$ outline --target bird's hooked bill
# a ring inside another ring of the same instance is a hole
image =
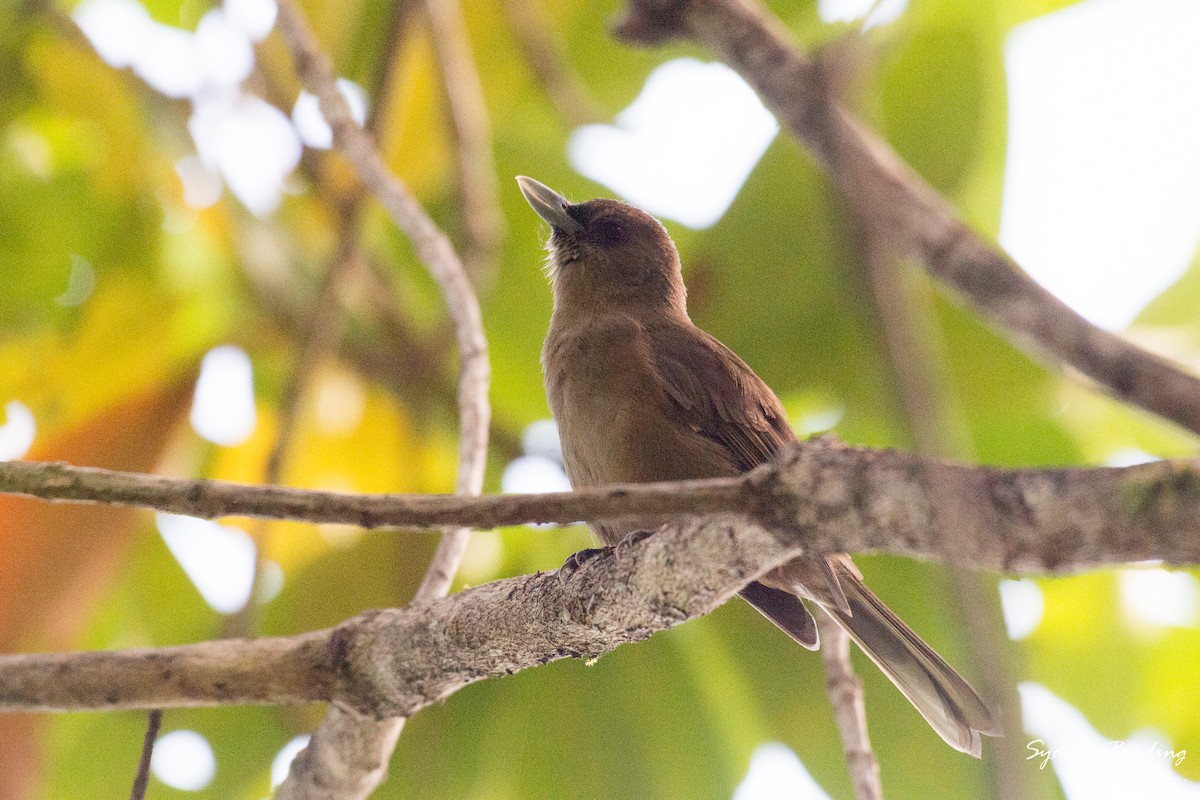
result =
[[[553,227],[568,233],[575,233],[582,230],[582,225],[571,216],[567,210],[571,205],[564,197],[540,182],[525,176],[517,176],[516,180],[523,195],[533,210],[545,221]]]

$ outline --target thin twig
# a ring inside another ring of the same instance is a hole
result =
[[[862,682],[854,672],[850,660],[849,635],[827,614],[816,614],[821,644],[820,650],[826,674],[825,687],[830,700],[835,722],[841,737],[848,768],[857,800],[881,800],[882,796],[878,762],[871,747],[868,734]]]
[[[409,39],[410,24],[416,5],[416,0],[391,0],[384,50],[376,65],[372,83],[370,87],[370,96],[373,100],[368,111],[365,127],[366,131],[374,137],[379,137],[391,110],[393,87],[397,73],[397,69],[403,49],[402,45]]]
[[[149,783],[151,759],[164,712],[160,709],[151,709],[148,715],[147,729],[145,733],[138,766],[130,796],[130,800],[144,800]]]
[[[743,504],[741,477],[667,484],[641,484],[607,490],[531,495],[522,494],[479,496],[404,494],[364,494],[235,483],[226,481],[185,479],[74,466],[56,462],[0,462],[0,493],[24,495],[54,501],[139,507],[211,519],[230,516],[350,524],[365,528],[433,528],[452,525],[488,528],[532,521],[570,524],[582,519],[642,515],[714,512],[735,509]]]
[[[903,251],[917,257],[929,272],[956,291],[985,317],[1034,350],[1083,373],[1118,398],[1138,406],[1195,433],[1200,433],[1200,379],[1167,361],[1091,324],[1022,272],[1009,256],[968,228],[948,203],[885,143],[825,92],[818,61],[798,49],[785,26],[754,0],[631,0],[628,14],[615,31],[626,42],[652,45],[683,37],[707,47],[745,79],[779,120],[820,159],[860,218],[871,219],[894,234]]]
[[[319,99],[321,110],[333,130],[335,147],[350,160],[363,184],[374,194],[397,226],[409,237],[417,254],[439,286],[453,323],[461,361],[458,392],[460,427],[456,492],[474,496],[481,492],[486,461],[490,408],[488,397],[490,370],[480,308],[469,277],[450,242],[400,180],[389,171],[371,137],[355,123],[336,83],[332,64],[318,44],[292,0],[279,1],[278,27],[294,58],[298,74]],[[314,797],[318,792],[344,798],[366,797],[384,774],[375,768],[381,755],[385,763],[404,721],[362,721],[341,713],[327,716],[309,746],[309,757],[294,765],[278,794],[281,799]],[[454,528],[444,533],[414,599],[421,601],[446,595],[469,541],[468,528]],[[332,775],[305,771],[304,765],[340,763],[342,768]],[[319,785],[318,781],[337,778],[334,784]],[[348,751],[339,748],[351,745],[358,749]]]
[[[424,0],[451,121],[451,142],[455,150],[460,201],[459,216],[465,234],[464,265],[476,286],[487,287],[493,280],[505,227],[500,208],[491,127],[482,84],[475,63],[460,0]]]
[[[566,122],[574,127],[601,121],[603,117],[595,106],[578,74],[570,69],[549,27],[545,22],[544,11],[536,8],[531,0],[503,0],[502,4],[512,34],[535,78]]]
[[[953,402],[941,342],[931,324],[932,310],[926,294],[911,284],[890,245],[888,233],[867,220],[859,220],[863,261],[879,318],[883,343],[917,453],[929,457],[971,458],[973,454],[969,432]],[[1020,737],[1019,700],[1010,670],[994,579],[950,567],[949,574],[950,597],[942,603],[941,614],[954,613],[966,629],[967,648],[985,698],[1002,723],[1005,736],[995,738],[984,761],[995,800],[1030,796]],[[963,523],[960,501],[935,485],[933,497],[944,531],[959,530]],[[939,544],[945,553],[956,546],[956,538],[948,537]]]

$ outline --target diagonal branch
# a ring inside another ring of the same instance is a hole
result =
[[[504,220],[500,210],[496,170],[492,152],[491,126],[482,85],[472,52],[462,8],[458,0],[424,0],[450,116],[452,141],[456,149],[461,221],[466,237],[463,260],[468,274],[477,286],[486,286],[492,281],[504,232]]]
[[[554,38],[554,32],[543,16],[543,10],[532,0],[503,0],[502,5],[513,37],[533,75],[566,123],[574,127],[602,121],[603,116],[590,97],[582,80],[570,67],[560,50],[559,44]]]
[[[983,315],[1038,352],[1082,372],[1117,397],[1200,434],[1200,379],[1159,357],[1089,323],[1020,270],[1010,257],[964,225],[952,207],[884,142],[831,97],[821,63],[799,49],[781,23],[754,0],[631,0],[627,16],[619,23],[615,33],[627,42],[653,46],[674,39],[691,39],[712,51],[753,86],[767,107],[822,161],[860,218],[875,220],[941,281],[958,292]]]
[[[118,709],[328,701],[345,711],[379,720],[408,716],[471,683],[566,657],[594,658],[622,644],[637,641],[716,608],[753,577],[802,551],[794,532],[786,543],[762,526],[725,515],[675,524],[642,541],[600,551],[577,566],[494,582],[444,598],[392,610],[367,612],[333,629],[284,638],[225,640],[150,650],[0,656],[0,711]]]
[[[293,0],[279,0],[278,27],[295,60],[298,74],[319,99],[321,110],[333,130],[335,147],[350,160],[363,184],[375,195],[397,226],[408,236],[417,254],[439,286],[453,323],[461,362],[457,397],[460,423],[456,493],[476,496],[482,491],[491,410],[488,398],[490,370],[480,308],[468,275],[448,238],[437,226],[404,184],[389,170],[370,136],[354,121],[336,82],[331,61],[319,46]],[[321,797],[366,797],[386,775],[386,765],[401,729],[402,720],[366,720],[340,709],[328,715],[302,755],[294,763],[277,796],[282,800]],[[418,602],[446,595],[469,541],[469,528],[453,528],[444,533],[415,596]]]
[[[143,746],[130,795],[130,800],[144,800],[149,783],[151,758],[162,720],[162,711],[158,709],[149,711],[147,729],[143,739]]]

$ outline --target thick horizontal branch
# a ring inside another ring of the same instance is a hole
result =
[[[755,0],[631,0],[627,17],[619,25],[616,33],[629,42],[651,45],[678,38],[691,39],[708,48],[752,85],[769,110],[824,163],[856,213],[893,235],[896,246],[918,258],[933,275],[958,292],[982,314],[1040,352],[1087,375],[1117,397],[1171,421],[1195,433],[1200,433],[1200,378],[1088,322],[1025,274],[1006,253],[971,230],[946,201],[884,142],[835,100],[827,65],[798,49],[785,27]]]
[[[252,704],[296,704],[328,699],[336,678],[328,650],[329,630],[291,637],[250,640],[229,639],[165,648],[50,654],[0,655],[0,710],[55,711],[66,710],[145,709]]]
[[[366,495],[166,478],[47,463],[0,462],[0,491],[52,500],[141,506],[208,518],[234,515],[354,524],[365,527],[499,526],[529,523],[564,523],[634,517],[649,524],[680,516],[739,513],[773,528],[792,531],[796,542],[817,552],[887,552],[930,560],[947,560],[972,568],[1024,572],[1062,572],[1148,559],[1178,564],[1200,564],[1200,460],[1163,461],[1123,468],[1007,469],[942,463],[898,451],[846,447],[828,438],[790,446],[777,460],[739,478],[605,487],[567,493],[465,497],[442,495]],[[933,499],[957,504],[954,513],[935,513]],[[945,530],[942,520],[956,520],[955,530]]]
[[[574,557],[561,570],[507,579],[401,609],[366,613],[334,629],[286,639],[216,642],[151,651],[0,657],[0,710],[126,708],[327,700],[374,718],[407,716],[473,682],[565,657],[591,658],[716,608],[751,579],[802,552],[885,551],[935,559],[946,552],[940,537],[951,543],[949,559],[981,568],[1061,570],[1153,558],[1179,563],[1200,563],[1200,477],[1195,464],[1160,462],[1121,469],[1008,471],[937,464],[898,452],[856,449],[821,439],[787,450],[779,462],[750,474],[743,485],[750,514],[709,514],[668,523],[651,537]],[[572,496],[550,495],[537,498],[443,498],[464,508],[505,508],[509,499],[543,503],[541,516],[551,516]],[[573,499],[616,507],[635,490],[585,492]],[[954,514],[935,514],[930,497],[961,504]],[[670,496],[670,485],[651,486],[647,497]],[[955,519],[961,530],[941,530],[937,519]]]

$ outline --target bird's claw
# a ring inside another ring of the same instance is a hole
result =
[[[565,581],[570,579],[585,563],[603,552],[605,548],[589,548],[571,554],[564,562],[558,573],[560,580]]]
[[[619,558],[624,550],[634,546],[652,535],[654,531],[642,529],[631,532],[614,547],[614,555]]]

